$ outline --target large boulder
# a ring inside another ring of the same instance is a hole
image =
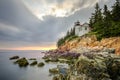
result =
[[[114,58],[110,56],[108,58],[107,57],[105,61],[107,68],[108,74],[109,74],[111,79],[114,80],[120,80],[120,57],[118,58]]]
[[[16,61],[14,63],[19,65],[21,67],[25,67],[29,64],[26,58],[21,58]]]
[[[88,59],[88,58],[84,56],[80,56],[82,57],[79,57],[79,59],[76,63],[75,67],[77,71],[77,75],[85,74],[87,77],[91,77],[93,80],[97,80],[100,79],[98,80],[106,79],[110,79],[110,77],[108,73],[107,74],[107,69],[105,63],[100,59],[102,58],[98,59],[97,58],[95,59]]]

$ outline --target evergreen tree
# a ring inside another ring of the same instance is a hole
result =
[[[106,37],[110,37],[111,33],[110,32],[111,26],[112,24],[110,11],[108,10],[107,5],[104,5],[104,9],[103,13],[104,17],[103,22],[103,35],[101,36]]]
[[[70,34],[70,32],[68,30],[66,36],[69,36]]]
[[[94,14],[93,13],[89,21],[89,25],[92,29],[93,27],[93,25],[95,22]]]
[[[75,34],[75,27],[73,27],[73,32],[72,32],[74,36]]]
[[[72,30],[71,31],[70,35],[73,36],[75,35],[75,27],[74,27],[70,29]]]
[[[73,35],[73,29],[71,27],[70,35]]]
[[[95,7],[95,12],[94,17],[95,21],[94,19],[95,22],[94,23],[98,22],[102,20],[102,15],[101,10],[98,3],[97,3]]]
[[[112,8],[112,12],[111,10],[112,14],[112,18],[113,22],[112,23],[111,32],[112,36],[119,36],[120,34],[120,1],[118,0],[116,0],[116,1],[113,7]]]
[[[102,36],[104,32],[103,29],[104,29],[103,26],[103,18],[101,10],[98,4],[98,2],[95,7],[95,12],[93,16],[94,16],[93,30],[93,32],[95,32],[97,36],[97,37],[101,39]]]
[[[103,13],[102,13],[98,3],[97,3],[95,7],[95,11],[96,12],[92,13],[92,15],[89,22],[90,27],[92,27],[92,32],[94,32],[94,33],[97,37],[99,40],[103,38],[113,37],[120,36],[120,1],[118,0],[116,0],[115,4],[113,5],[115,6],[113,6],[111,11],[108,10],[107,5],[104,5]],[[75,27],[73,28],[69,31],[67,32],[66,36],[60,39],[59,39],[57,43],[58,47],[65,43],[66,40],[71,40],[75,38],[76,38],[75,33]]]
[[[58,40],[57,45],[58,47],[64,44],[66,40],[73,40],[71,39],[78,37],[76,36],[75,35],[75,27],[73,27],[73,29],[72,27],[70,31],[68,30],[66,34],[63,38],[61,38]]]
[[[116,0],[116,1],[113,7],[111,8],[113,8],[112,11],[112,17],[113,21],[115,21],[120,22],[120,1],[118,0]]]
[[[104,10],[103,14],[104,16],[104,20],[107,20],[105,21],[110,20],[111,20],[111,14],[109,10],[108,9],[107,5],[104,5]]]
[[[91,15],[93,16],[91,17],[90,21],[90,25],[92,25],[93,29],[92,31],[95,33],[98,39],[106,38],[111,37],[120,36],[120,1],[118,0],[116,0],[116,2],[113,7],[111,11],[108,10],[107,5],[105,5],[103,10],[103,14],[101,13],[101,9],[100,9],[98,4],[96,4],[95,9],[95,13]]]

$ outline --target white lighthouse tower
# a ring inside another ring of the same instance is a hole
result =
[[[82,26],[78,20],[77,23],[76,21],[74,26],[75,28],[75,35],[79,36],[83,36],[84,35],[90,31],[90,28],[88,23],[84,23]]]

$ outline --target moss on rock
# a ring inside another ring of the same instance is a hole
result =
[[[14,63],[19,65],[21,67],[25,67],[29,65],[29,64],[26,58],[21,58],[16,61]]]

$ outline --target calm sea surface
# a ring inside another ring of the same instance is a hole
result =
[[[53,68],[57,66],[57,65],[61,63],[45,63],[45,66],[40,68],[41,67],[33,66],[29,66],[25,68],[21,68],[17,65],[13,64],[14,60],[9,60],[9,57],[17,55],[21,57],[26,57],[27,59],[32,58],[37,58],[37,61],[40,62],[44,62],[44,61],[41,57],[45,55],[40,52],[42,51],[0,51],[0,80],[52,80],[52,76],[50,76],[49,72],[49,68]],[[28,62],[31,63],[31,61]]]

